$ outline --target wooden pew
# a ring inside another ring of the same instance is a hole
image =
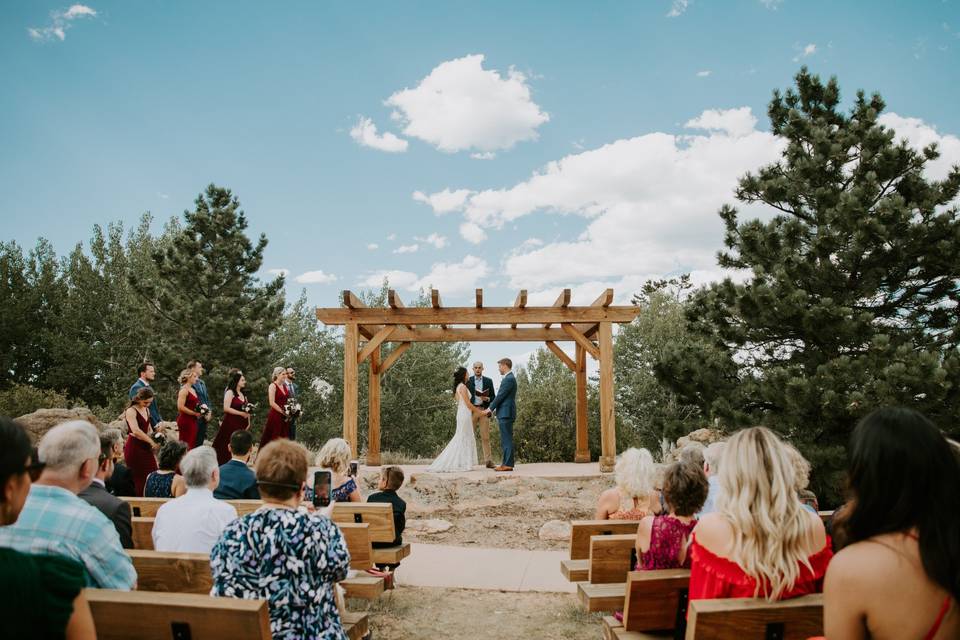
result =
[[[611,616],[603,617],[604,638],[647,638],[640,632],[671,631],[679,626],[682,632],[687,610],[687,594],[690,572],[684,569],[665,570],[630,572],[625,589],[625,595],[614,608],[623,610],[623,624]],[[635,634],[623,636],[624,632]],[[606,588],[611,585],[598,585]]]
[[[768,640],[806,640],[809,636],[823,636],[823,594],[812,594],[802,597],[770,603],[763,599],[731,599],[695,600],[690,603],[686,640],[724,640],[728,638],[754,638]]]
[[[148,517],[155,517],[157,510],[169,499],[163,498],[121,497],[130,504],[133,516]],[[254,511],[263,506],[262,500],[227,500],[225,501],[235,507],[239,516],[243,516]]]
[[[154,522],[154,517],[143,517],[135,516],[131,518],[132,532],[132,536],[134,544],[134,549],[141,550],[153,550],[154,546],[152,538],[152,530]]]
[[[623,520],[581,520],[571,522],[570,559],[561,561],[561,572],[571,583],[589,580],[590,552],[591,537],[602,535],[636,535],[639,522]]]
[[[369,525],[370,538],[372,542],[389,543],[395,539],[395,535],[392,505],[384,503],[340,502],[335,504],[333,514],[333,520],[339,524],[364,523]],[[380,548],[373,548],[373,563],[378,564],[399,564],[403,558],[409,556],[411,549],[409,542],[399,545]]]
[[[634,570],[637,562],[636,549],[636,542],[637,538],[635,534],[621,534],[619,535],[604,535],[591,537],[588,580],[592,584],[626,583],[629,573]]]

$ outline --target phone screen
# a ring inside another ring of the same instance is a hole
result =
[[[358,466],[359,464],[357,460],[355,460],[350,462],[350,468],[349,475],[353,477],[357,476],[358,470]]]
[[[327,507],[330,503],[330,495],[332,479],[331,471],[317,470],[314,476],[314,490],[313,503],[315,507]]]

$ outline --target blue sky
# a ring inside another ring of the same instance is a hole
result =
[[[719,276],[712,259],[721,242],[716,211],[729,197],[737,176],[776,157],[778,143],[767,131],[766,106],[773,88],[787,86],[802,63],[821,74],[838,76],[847,99],[859,88],[881,91],[892,114],[888,123],[913,142],[940,141],[946,157],[937,172],[960,160],[957,70],[960,66],[960,11],[957,0],[844,2],[786,0],[581,2],[146,2],[86,0],[80,5],[51,1],[6,3],[0,27],[0,211],[4,239],[31,246],[43,235],[62,253],[89,237],[93,224],[135,219],[148,210],[161,222],[188,207],[210,181],[235,190],[254,231],[269,236],[265,268],[289,270],[288,295],[305,288],[312,303],[333,306],[342,288],[359,289],[389,273],[407,297],[419,287],[434,283],[448,303],[470,303],[474,287],[484,287],[487,304],[510,304],[521,286],[530,289],[532,301],[550,302],[562,286],[573,286],[576,300],[589,302],[606,285],[626,299],[647,277],[693,270],[699,282]],[[476,345],[479,358],[528,351],[529,345]],[[317,283],[293,281],[311,271]]]

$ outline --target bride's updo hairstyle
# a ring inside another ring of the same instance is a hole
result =
[[[455,394],[458,387],[460,383],[465,383],[467,371],[466,368],[461,366],[456,369],[453,376],[453,391]]]

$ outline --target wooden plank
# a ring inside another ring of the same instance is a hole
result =
[[[387,342],[485,342],[542,341],[569,342],[573,339],[560,328],[548,329],[525,327],[513,329],[506,327],[484,328],[478,329],[472,328],[450,328],[444,329],[429,327],[421,327],[414,330],[400,328],[391,335]]]
[[[614,290],[611,288],[607,288],[600,295],[591,305],[592,306],[607,307],[611,306],[614,300]]]
[[[411,551],[411,547],[410,543],[401,543],[403,544],[387,547],[373,548],[373,558],[375,564],[399,564],[402,560],[410,555]]]
[[[196,594],[84,589],[83,593],[90,605],[99,640],[167,640],[178,637],[191,637],[197,640],[212,638],[229,638],[233,640],[269,640],[271,636],[268,601],[237,598],[219,598]]]
[[[685,569],[672,569],[655,571],[633,571],[628,574],[626,593],[623,605],[624,630],[631,631],[667,630],[675,628],[678,620],[683,620],[687,601],[687,590],[689,583],[690,571]]]
[[[359,332],[357,323],[351,323],[346,326],[344,337],[344,374],[343,411],[343,437],[350,444],[352,457],[356,458],[358,454],[357,432],[358,424],[358,404],[359,396],[357,355],[359,336]]]
[[[152,530],[154,522],[154,517],[138,517],[134,516],[131,520],[134,549],[143,550],[153,550],[154,546],[152,538]]]
[[[349,640],[360,640],[368,635],[369,629],[368,614],[357,612],[343,612],[341,615],[341,621],[345,632]]]
[[[341,531],[351,557],[350,568],[357,570],[365,570],[373,567],[373,547],[368,523],[338,522],[337,525]]]
[[[483,307],[483,292],[481,288],[477,288],[475,291],[475,307],[479,309]],[[477,330],[481,329],[481,325],[476,323],[475,327]]]
[[[367,343],[359,353],[357,357],[357,361],[358,365],[363,363],[374,351],[379,349],[382,344],[397,330],[397,326],[385,326],[374,335]]]
[[[626,582],[628,574],[635,569],[636,558],[635,553],[635,547],[637,538],[635,534],[603,535],[591,537],[589,572],[588,582],[595,584],[616,583]]]
[[[593,536],[604,535],[622,535],[626,534],[637,535],[639,521],[613,520],[578,520],[571,523],[570,560],[589,560],[591,539]]]
[[[624,323],[631,322],[641,310],[634,306],[582,307],[528,307],[521,309],[510,307],[451,307],[390,309],[386,308],[317,308],[317,319],[329,325],[339,325],[357,323],[365,325],[404,324],[430,325],[465,324],[523,324],[590,323],[613,322]]]
[[[590,612],[612,611],[619,610],[623,607],[626,590],[626,583],[593,584],[588,582],[577,582],[578,596],[585,609]]]
[[[347,308],[354,309],[367,308],[367,305],[360,300],[360,298],[348,290],[343,290],[341,294],[342,305]]]
[[[155,517],[157,512],[161,506],[171,499],[165,498],[120,497],[121,499],[129,503],[131,507],[132,515],[139,517]],[[242,516],[252,512],[263,506],[263,500],[245,500],[228,500],[224,501],[233,506],[238,511],[238,516]]]
[[[771,603],[763,599],[732,599],[694,600],[690,604],[686,636],[687,640],[724,640],[728,638],[764,638],[769,630],[775,630],[778,638],[785,640],[804,640],[810,637],[823,635],[823,594],[812,594],[805,596]]]
[[[382,595],[385,589],[384,578],[378,577],[367,574],[361,574],[352,578],[348,578],[338,583],[346,591],[346,597],[372,600]]]
[[[583,348],[596,360],[600,360],[600,351],[597,345],[590,341],[586,337],[570,324],[564,322],[561,327],[575,342]]]
[[[395,290],[389,288],[388,293],[388,304],[390,308],[397,309],[405,308],[405,306],[401,299]],[[405,325],[408,329],[412,330],[414,329],[414,325]]]
[[[126,551],[132,561],[137,574],[137,589],[141,591],[188,593],[194,593],[208,595],[212,586],[209,554],[197,553],[183,553],[161,552],[149,550],[132,549]]]
[[[407,349],[413,344],[409,342],[402,342],[396,346],[379,367],[380,375],[384,374],[394,365]]]
[[[576,440],[575,463],[587,463],[591,461],[588,438],[588,411],[586,359],[586,351],[577,343],[576,348],[576,367],[575,371],[576,387]]]
[[[395,538],[394,524],[392,506],[388,503],[337,502],[334,507],[332,520],[337,523],[365,523],[369,525],[370,538],[372,542],[392,542]]]
[[[614,470],[616,450],[613,362],[612,325],[608,322],[603,322],[598,333],[600,352],[600,382],[599,386],[600,398],[601,454],[599,464],[601,472],[610,472]]]
[[[366,466],[380,466],[381,406],[381,375],[380,370],[381,350],[379,346],[371,353],[368,382],[368,442],[366,458]]]
[[[432,310],[436,311],[442,308],[439,291],[435,289],[431,289],[430,293]],[[441,329],[447,329],[446,324],[438,320],[437,322],[433,322],[430,324],[439,324]]]
[[[571,371],[576,372],[576,364],[554,341],[546,341],[545,344]]]
[[[566,559],[561,561],[561,573],[571,582],[578,582],[589,581],[589,574],[590,564],[589,560],[574,560]]]
[[[514,303],[514,307],[520,309],[524,309],[527,305],[527,289],[521,289]],[[512,324],[510,329],[517,329],[517,324]]]
[[[571,295],[571,289],[563,289],[554,303],[552,307],[561,308],[565,308],[569,306]],[[545,321],[542,328],[549,329],[552,323],[549,321]]]

